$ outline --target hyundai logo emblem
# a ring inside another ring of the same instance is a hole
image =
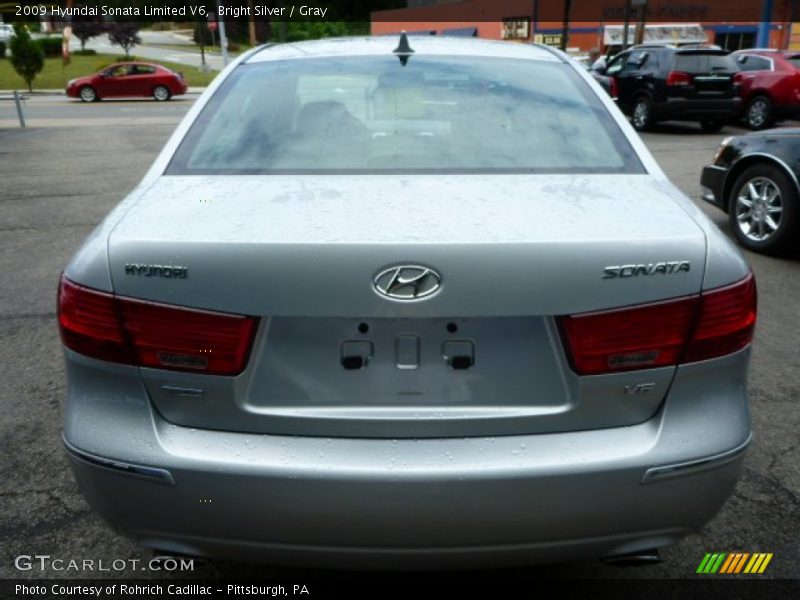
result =
[[[417,300],[429,297],[436,293],[441,288],[441,276],[434,270],[428,267],[417,265],[394,265],[383,270],[375,276],[373,281],[376,291],[383,296],[395,300]]]

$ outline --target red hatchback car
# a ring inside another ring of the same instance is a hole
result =
[[[160,65],[148,63],[132,62],[128,63],[118,63],[95,74],[69,81],[66,91],[68,96],[80,99],[85,102],[93,102],[104,98],[123,97],[152,97],[158,101],[165,101],[176,95],[186,94],[187,86],[182,75]]]
[[[739,81],[744,110],[744,119],[749,128],[755,130],[767,128],[778,120],[800,118],[800,52],[763,49],[738,50],[731,55],[736,59],[741,72],[735,77]]]

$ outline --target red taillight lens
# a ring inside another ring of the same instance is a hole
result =
[[[255,318],[180,308],[153,303],[120,298],[119,303],[125,329],[129,336],[139,365],[157,368],[192,370],[218,374],[236,374],[243,371],[249,352],[254,330]]]
[[[77,285],[62,276],[59,292],[58,312],[62,339],[65,346],[81,354],[104,360],[142,366],[175,370],[188,370],[220,375],[237,375],[246,365],[257,324],[257,318],[190,309],[124,298]]]
[[[617,98],[618,96],[618,85],[616,77],[611,77],[610,80],[610,94],[612,98]]]
[[[692,362],[732,353],[744,347],[752,341],[756,318],[757,294],[754,276],[750,274],[746,279],[731,286],[709,291],[701,295],[698,322],[684,357],[684,362]]]
[[[746,346],[752,339],[756,316],[756,285],[751,273],[742,281],[727,287],[708,291],[699,295],[666,302],[602,312],[560,317],[559,322],[569,357],[574,370],[581,375],[608,373],[675,365],[681,362],[694,362],[732,353]]]
[[[676,71],[670,71],[667,76],[666,85],[672,87],[687,86],[691,85],[693,81],[693,77],[689,74],[684,72]]]
[[[561,325],[571,353],[572,365],[576,372],[583,375],[674,365],[683,351],[695,312],[696,298],[687,298],[682,300],[599,313],[562,317]]]
[[[61,337],[64,345],[78,353],[112,362],[132,363],[132,355],[121,328],[113,295],[77,285],[62,276],[60,282],[58,298],[58,315]]]

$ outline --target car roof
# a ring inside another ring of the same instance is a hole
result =
[[[109,66],[132,65],[143,65],[157,67],[163,66],[156,63],[152,63],[140,61],[128,61],[126,62],[119,62]]]
[[[156,69],[165,69],[169,70],[168,68],[156,63],[152,63],[139,61],[129,61],[127,62],[121,62],[113,63],[102,68],[99,72],[106,71],[106,70],[120,66],[147,66],[152,67]]]
[[[391,55],[394,49],[398,46],[400,34],[369,37],[329,38],[310,41],[263,46],[257,50],[245,61],[247,64],[289,59],[334,56],[338,57],[345,56]],[[531,59],[552,62],[563,62],[562,58],[553,50],[537,44],[519,44],[474,38],[443,37],[427,35],[414,35],[408,34],[408,41],[415,54],[434,55],[458,55]]]
[[[732,54],[739,55],[750,55],[773,59],[777,58],[780,59],[787,59],[787,60],[800,57],[800,51],[794,50],[783,50],[761,49],[743,49],[735,52]]]

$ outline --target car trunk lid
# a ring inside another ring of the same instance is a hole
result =
[[[169,421],[186,426],[279,434],[407,437],[495,435],[608,427],[643,421],[656,410],[667,391],[675,367],[578,377],[567,362],[554,316],[609,309],[699,293],[705,258],[705,235],[658,181],[644,175],[365,176],[163,177],[150,188],[113,231],[108,246],[115,293],[162,303],[261,317],[248,368],[236,378],[147,368],[140,369],[156,407]],[[377,274],[397,265],[422,265],[439,273],[441,288],[429,297],[413,301],[392,300],[377,292],[374,280]]]

